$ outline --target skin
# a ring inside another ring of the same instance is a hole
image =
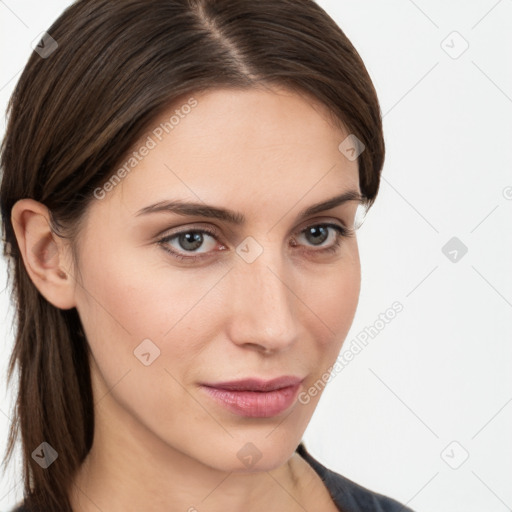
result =
[[[304,376],[301,391],[309,389],[335,361],[354,318],[360,291],[360,263],[356,237],[341,238],[341,245],[333,254],[319,251],[333,245],[337,232],[329,227],[327,239],[318,241],[301,230],[327,222],[353,227],[358,201],[351,201],[298,221],[299,211],[351,189],[360,193],[357,161],[349,161],[337,148],[349,133],[333,125],[324,107],[297,93],[281,89],[218,90],[193,95],[199,104],[103,199],[92,199],[79,239],[79,264],[72,259],[67,242],[50,232],[47,207],[30,199],[18,200],[11,215],[23,258],[31,279],[48,301],[62,309],[76,307],[92,351],[91,370],[95,403],[95,435],[92,449],[77,475],[70,496],[74,511],[176,510],[194,512],[298,510],[337,510],[319,476],[295,451],[317,405],[321,392],[304,404],[297,401],[286,412],[272,418],[247,418],[233,414],[207,396],[198,384],[254,377],[268,379],[284,375]],[[247,217],[244,225],[232,225],[222,220],[163,212],[137,216],[138,210],[159,201],[173,199],[195,201],[239,211]],[[193,253],[176,238],[166,244],[183,255],[200,253],[208,256],[190,264],[174,258],[157,242],[165,236],[202,227],[216,227],[218,240],[205,233],[203,244]],[[134,350],[147,337],[160,349],[160,355],[147,367],[134,356]],[[235,250],[250,235],[264,251],[250,264]],[[236,455],[249,442],[262,454],[260,460],[248,468]],[[175,106],[155,121],[154,126],[173,115]]]

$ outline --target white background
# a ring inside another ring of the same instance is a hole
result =
[[[334,18],[359,51],[376,86],[384,118],[387,154],[379,196],[358,234],[363,276],[360,303],[344,348],[398,300],[404,307],[329,383],[304,437],[307,448],[326,466],[371,489],[392,496],[419,512],[504,512],[512,509],[512,371],[512,271],[512,0],[458,1],[425,0],[359,1],[322,0],[318,2]],[[30,43],[55,20],[70,1],[0,1],[1,74],[0,81],[1,135],[6,125],[3,110],[31,51]],[[12,344],[12,310],[5,284],[5,262],[0,262],[1,365],[0,452],[3,456],[12,398],[5,385],[5,368]],[[0,482],[0,510],[9,510],[21,497],[20,477],[14,464]],[[454,263],[441,249],[454,236],[469,250]],[[470,46],[458,57],[465,40]]]

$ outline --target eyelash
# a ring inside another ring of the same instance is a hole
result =
[[[166,236],[158,240],[158,242],[164,250],[180,261],[194,262],[201,259],[208,257],[208,253],[200,253],[202,255],[186,256],[176,251],[169,249],[168,242],[179,237],[181,235],[189,233],[205,233],[211,236],[217,240],[218,235],[215,231],[208,228],[200,228],[196,229],[189,229]],[[336,236],[334,243],[326,248],[312,251],[314,253],[326,254],[335,253],[341,245],[342,238],[351,238],[355,235],[355,231],[344,226],[332,223],[321,223],[317,224],[311,224],[299,232],[298,233],[299,235],[314,227],[329,227],[335,230]]]

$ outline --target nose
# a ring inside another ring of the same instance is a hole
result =
[[[231,276],[229,299],[231,306],[232,315],[230,321],[228,334],[233,343],[243,346],[250,347],[265,353],[273,353],[286,350],[296,342],[300,331],[299,314],[297,308],[300,302],[294,292],[293,285],[292,272],[284,272],[284,263],[279,263],[277,257],[265,257],[261,255],[257,260],[249,264],[243,261],[239,261]]]

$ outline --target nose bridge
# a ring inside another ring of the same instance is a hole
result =
[[[255,261],[249,263],[242,259],[237,262],[233,278],[239,280],[234,287],[236,291],[233,299],[235,304],[231,335],[234,342],[241,344],[247,343],[261,346],[269,350],[283,349],[295,341],[298,331],[296,301],[290,288],[293,289],[292,283],[287,283],[290,279],[286,272],[282,256],[277,248],[272,254],[267,248]]]

